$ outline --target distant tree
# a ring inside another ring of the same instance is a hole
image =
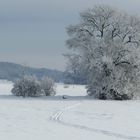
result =
[[[63,55],[69,60],[69,62],[66,69],[65,74],[65,80],[66,78],[65,83],[68,84],[87,84],[86,70],[82,69],[84,68],[81,62],[80,56],[71,54],[67,54]]]
[[[80,57],[80,61],[75,66],[71,65],[71,59],[69,59],[70,63],[70,68],[73,69],[72,67],[74,66],[74,69],[79,69],[79,65],[81,70],[86,70],[86,76],[88,80],[88,84],[87,87],[89,95],[93,95],[98,98],[103,99],[112,99],[121,100],[130,99],[134,97],[137,90],[139,90],[140,80],[140,20],[134,16],[130,16],[125,13],[117,11],[112,8],[108,6],[101,5],[85,11],[80,14],[81,19],[80,23],[76,25],[72,25],[67,28],[67,32],[70,38],[67,41],[67,46],[75,53],[71,53],[75,59]]]
[[[46,96],[51,96],[56,94],[55,88],[55,84],[53,80],[51,78],[47,77],[43,77],[41,80],[41,88],[43,92]]]
[[[12,90],[13,95],[26,97],[29,96],[31,97],[40,96],[42,93],[39,81],[34,77],[32,76],[25,76],[19,80],[17,82],[16,81]]]

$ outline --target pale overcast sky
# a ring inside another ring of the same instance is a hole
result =
[[[5,61],[14,62],[18,63],[36,67],[44,67],[48,68],[64,70],[65,64],[64,57],[61,55],[67,51],[65,44],[65,40],[67,39],[67,35],[64,29],[70,24],[74,24],[78,22],[79,16],[79,12],[98,4],[103,4],[110,5],[119,9],[121,9],[130,13],[139,15],[140,4],[140,0],[0,0],[0,61]]]

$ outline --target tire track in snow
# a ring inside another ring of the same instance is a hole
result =
[[[132,136],[125,135],[109,131],[100,129],[91,128],[83,125],[69,123],[67,122],[63,122],[65,121],[61,120],[61,118],[63,114],[71,109],[76,107],[80,105],[82,103],[78,103],[73,105],[72,105],[59,110],[59,111],[55,113],[55,114],[50,117],[50,121],[51,120],[55,122],[59,123],[63,125],[75,128],[83,130],[90,131],[92,132],[101,134],[114,137],[123,139],[132,140],[140,140],[140,137]]]

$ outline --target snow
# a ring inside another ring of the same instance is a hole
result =
[[[45,139],[54,140],[89,140],[93,139],[98,140],[140,140],[140,124],[139,126],[140,118],[140,100],[126,101],[102,101],[90,99],[86,94],[85,86],[78,86],[72,85],[67,88],[62,84],[57,84],[56,89],[58,94],[54,97],[25,98],[12,96],[10,91],[12,87],[12,83],[5,81],[0,81],[0,140],[26,140],[47,140]],[[62,99],[63,94],[68,99]]]

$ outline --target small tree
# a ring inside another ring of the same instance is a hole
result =
[[[68,84],[80,84],[84,85],[87,84],[86,70],[84,69],[83,64],[81,61],[81,60],[80,56],[71,54],[66,54],[64,55],[69,61],[69,62],[66,69],[65,74],[65,80],[66,78],[65,83]]]
[[[17,82],[16,81],[12,90],[13,95],[26,97],[28,96],[32,97],[39,96],[42,94],[40,84],[39,82],[35,77],[31,76],[25,76],[19,80]]]
[[[41,88],[43,92],[46,96],[55,95],[56,93],[55,89],[55,85],[54,81],[50,78],[46,77],[43,77],[41,80]]]

